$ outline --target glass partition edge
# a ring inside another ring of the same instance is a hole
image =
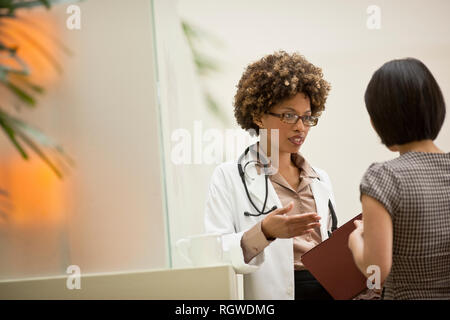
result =
[[[158,119],[158,130],[159,138],[158,140],[160,153],[161,169],[162,203],[163,207],[164,219],[166,234],[166,245],[167,249],[166,254],[167,254],[166,259],[169,268],[172,269],[173,265],[172,258],[170,234],[170,225],[168,209],[168,194],[166,180],[166,164],[165,159],[164,136],[164,128],[162,114],[162,108],[160,96],[160,81],[158,61],[158,53],[156,29],[155,0],[150,0],[151,5],[152,33],[154,59],[154,74],[156,81],[156,112]]]

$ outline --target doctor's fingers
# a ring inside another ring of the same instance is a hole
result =
[[[295,224],[297,223],[306,224],[316,222],[317,222],[322,218],[316,213],[309,213],[305,214],[300,214],[292,215],[288,217],[289,223]]]
[[[291,237],[303,235],[310,232],[314,230],[315,228],[320,227],[320,223],[310,223],[312,224],[302,225],[294,225],[290,226],[290,234],[293,236]]]

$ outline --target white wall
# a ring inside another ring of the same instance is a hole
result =
[[[364,172],[372,162],[388,160],[397,156],[382,145],[370,125],[363,98],[366,86],[373,72],[388,60],[410,56],[420,59],[429,67],[440,85],[448,102],[450,94],[450,22],[447,16],[450,9],[450,2],[443,0],[379,1],[353,0],[348,1],[328,0],[319,1],[287,0],[210,1],[204,0],[180,0],[179,13],[183,18],[215,35],[224,42],[224,47],[217,48],[206,42],[203,47],[204,52],[222,62],[222,73],[209,77],[207,85],[221,101],[230,120],[234,121],[232,104],[237,84],[246,66],[266,54],[282,49],[289,52],[298,51],[314,64],[322,67],[325,78],[333,85],[325,110],[317,128],[312,129],[301,151],[311,163],[326,170],[333,181],[340,225],[360,212],[359,183]],[[368,6],[374,4],[381,8],[381,30],[369,30],[366,26]],[[445,151],[450,151],[450,121],[448,116],[436,143]],[[198,211],[204,204],[204,189],[210,181],[196,180],[198,195],[192,201],[198,203]],[[192,217],[201,225],[202,219],[199,214]]]
[[[168,267],[165,220],[162,200],[161,173],[155,79],[151,3],[147,0],[122,1],[118,0],[89,0],[78,3],[81,9],[81,30],[69,30],[65,28],[67,16],[66,5],[55,7],[50,14],[60,28],[58,32],[63,43],[74,52],[73,57],[62,57],[64,72],[57,83],[50,88],[35,111],[24,113],[24,117],[60,142],[76,162],[76,166],[61,184],[69,192],[63,216],[67,223],[55,226],[36,223],[31,226],[15,226],[3,223],[0,230],[0,278],[8,278],[65,273],[68,264],[78,264],[83,272],[98,272],[160,268]],[[15,152],[4,136],[0,134],[0,156],[4,159]]]

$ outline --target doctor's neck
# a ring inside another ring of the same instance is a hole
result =
[[[283,152],[279,151],[278,157],[278,163],[276,163],[277,161],[271,161],[274,159],[269,159],[272,166],[276,167],[280,170],[287,169],[291,167],[295,167],[295,164],[292,162],[291,157],[291,153],[287,152]],[[258,146],[260,151],[261,150],[267,157],[271,157],[271,149],[270,142],[268,143],[268,147],[266,147],[258,141]]]

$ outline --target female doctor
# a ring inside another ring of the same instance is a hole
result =
[[[234,111],[237,122],[244,129],[261,137],[260,141],[246,149],[238,160],[221,164],[215,169],[210,183],[205,212],[205,227],[207,232],[217,232],[222,234],[223,246],[227,258],[237,272],[244,274],[244,299],[331,299],[331,297],[302,264],[301,255],[326,239],[337,224],[334,208],[334,199],[330,181],[325,171],[311,166],[298,151],[306,138],[311,127],[315,126],[324,107],[330,86],[323,78],[321,69],[308,62],[302,55],[280,51],[269,55],[249,65],[240,79],[235,97]],[[262,132],[267,132],[267,140],[262,138]]]

